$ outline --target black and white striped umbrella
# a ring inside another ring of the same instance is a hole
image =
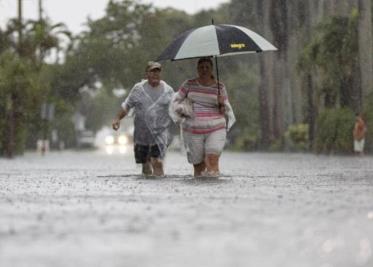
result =
[[[277,49],[260,35],[244,27],[233,25],[220,24],[222,25],[210,25],[197,28],[187,31],[179,35],[162,53],[157,60],[178,60],[192,58],[211,56],[217,57],[247,53],[254,53],[268,51],[276,51]]]

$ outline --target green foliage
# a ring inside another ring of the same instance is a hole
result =
[[[285,138],[281,137],[279,138],[278,138],[274,140],[272,140],[269,148],[269,151],[274,152],[280,152],[284,150],[285,142],[284,143],[284,139]]]
[[[231,148],[237,150],[253,150],[257,148],[259,136],[259,107],[256,87],[257,79],[254,66],[246,62],[240,62],[238,58],[236,62],[234,58],[229,59],[220,59],[221,65],[221,78],[227,88],[227,92],[236,117],[236,123],[229,134],[231,141]]]
[[[309,127],[308,124],[307,124],[299,123],[301,124],[296,124],[290,125],[284,135],[285,143],[285,147],[287,150],[294,151],[307,151],[308,149],[309,136],[308,135],[309,131]]]
[[[29,119],[32,115],[40,100],[39,96],[44,92],[38,81],[38,77],[29,61],[19,57],[10,51],[0,54],[0,105],[1,113],[6,115],[0,118],[0,127],[1,146],[2,154],[9,143],[11,136],[10,129],[14,128],[14,134],[13,139],[15,143],[14,152],[22,153],[24,148],[27,134],[27,127]]]
[[[231,0],[231,4],[229,7],[230,19],[234,21],[235,24],[240,25],[255,25],[256,23],[255,24],[257,17],[261,15],[256,13],[256,6],[255,8],[256,3],[253,1]]]
[[[73,117],[75,107],[71,104],[67,103],[61,99],[54,101],[55,107],[55,121],[54,119],[51,125],[51,128],[57,130],[58,135],[58,139],[64,143],[67,148],[76,146],[75,127],[72,120],[72,115]]]
[[[350,153],[352,150],[352,142],[353,144],[352,134],[355,118],[353,111],[347,108],[342,108],[338,109],[327,109],[320,113],[317,122],[317,129],[316,136],[315,149],[317,153]]]
[[[1,53],[7,50],[11,45],[11,41],[7,33],[0,28],[0,53]]]
[[[23,45],[28,51],[28,56],[34,58],[36,63],[41,64],[46,57],[54,49],[60,50],[60,43],[64,38],[70,40],[71,38],[71,34],[63,23],[52,24],[49,20],[42,20],[40,21],[29,21],[27,24],[24,43]]]
[[[107,7],[105,16],[97,20],[88,22],[89,30],[85,32],[78,38],[77,47],[69,55],[67,59],[67,71],[71,70],[70,75],[75,74],[83,78],[73,78],[79,82],[72,87],[76,88],[85,85],[91,88],[97,80],[107,85],[110,90],[114,87],[118,87],[129,88],[136,82],[143,77],[145,62],[153,58],[149,54],[157,48],[157,43],[159,27],[154,14],[149,5],[145,5],[139,4],[134,1],[110,1]],[[144,38],[144,34],[150,34],[148,40]]]
[[[119,99],[114,96],[113,94],[109,94],[107,90],[99,90],[93,97],[87,93],[84,94],[84,98],[83,105],[81,109],[82,113],[86,115],[86,127],[91,130],[95,132],[102,128],[103,125],[110,126],[113,118],[114,114],[116,114],[120,106]]]
[[[373,92],[371,92],[365,99],[365,104],[363,113],[363,117],[365,121],[367,126],[366,143],[366,150],[372,152],[373,150],[373,103]]]
[[[229,133],[228,137],[229,139],[229,136],[233,135],[233,140],[230,142],[229,149],[240,151],[252,151],[258,148],[258,142],[259,142],[257,133],[253,133],[252,129],[246,127],[242,129],[237,126],[234,127],[237,127],[233,129],[231,133]]]
[[[6,30],[0,33],[0,89],[2,113],[6,115],[0,119],[0,139],[2,144],[0,149],[10,157],[15,153],[22,154],[26,146],[34,146],[36,140],[41,137],[41,132],[43,125],[40,116],[41,103],[46,102],[52,102],[54,97],[50,94],[51,90],[51,67],[44,61],[53,49],[60,50],[61,35],[70,38],[70,34],[62,23],[53,25],[48,20],[36,21],[27,21],[21,25],[22,33],[22,39],[19,38],[19,24],[17,20],[13,19],[8,22]]]
[[[358,47],[358,30],[359,14],[357,10],[353,8],[350,17],[344,17],[336,16],[329,18],[317,26],[314,37],[311,41],[304,49],[298,61],[298,70],[302,73],[313,73],[315,77],[319,77],[318,82],[319,96],[323,98],[324,105],[329,108],[338,107],[349,107],[353,108],[352,96],[358,89],[354,83],[354,76],[355,70],[359,68]]]

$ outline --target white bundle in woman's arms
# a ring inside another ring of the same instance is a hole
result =
[[[177,98],[179,94],[175,93],[173,97],[170,105],[169,112],[170,116],[175,123],[179,123],[183,121],[183,120],[187,118],[191,118],[194,116],[193,109],[192,101],[188,98],[180,99]]]
[[[169,114],[172,120],[176,123],[183,123],[184,120],[189,118],[193,118],[194,116],[193,107],[193,103],[188,97],[181,99],[178,93],[175,93],[171,101],[171,103],[169,107]],[[229,102],[225,103],[225,116],[227,120],[227,130],[228,132],[236,121],[235,115],[234,114],[233,109]]]

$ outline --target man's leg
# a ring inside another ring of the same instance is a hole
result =
[[[153,174],[153,170],[152,165],[150,161],[146,161],[148,162],[142,163],[142,175],[147,176],[149,176]]]
[[[153,169],[153,174],[156,176],[164,176],[163,161],[159,158],[153,158],[152,156],[151,161],[151,165]]]
[[[153,171],[149,156],[149,146],[143,145],[135,144],[134,149],[135,159],[137,164],[142,164],[142,175],[147,176],[152,175],[153,173]]]
[[[150,160],[153,170],[153,175],[158,176],[164,176],[163,160],[162,159],[166,152],[166,146],[161,144],[157,144],[152,146],[151,145],[149,154],[150,156]]]

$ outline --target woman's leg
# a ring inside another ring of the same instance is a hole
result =
[[[198,177],[202,175],[202,173],[206,168],[205,162],[202,162],[198,164],[193,164],[194,170],[194,177]]]
[[[206,167],[207,175],[218,176],[220,171],[219,166],[219,159],[224,147],[226,140],[226,131],[225,129],[221,129],[213,132],[208,135],[206,139],[205,148],[205,163]]]
[[[205,158],[205,163],[207,172],[217,174],[219,174],[219,159],[220,155],[216,154],[207,154]]]
[[[184,143],[187,154],[187,158],[189,163],[193,164],[194,170],[194,177],[202,176],[201,175],[202,173],[205,169],[206,168],[204,160],[204,140],[205,136],[202,134],[194,134],[187,132],[183,132]]]

